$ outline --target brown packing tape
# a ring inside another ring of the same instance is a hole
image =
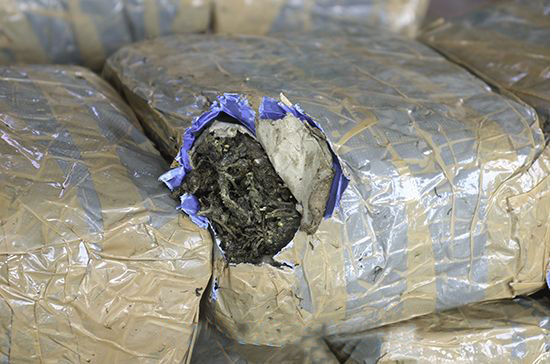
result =
[[[269,32],[273,23],[278,15],[281,8],[286,1],[282,0],[255,1],[243,0],[214,0],[214,32],[218,33],[241,34],[255,34],[264,35]]]
[[[437,293],[435,280],[431,282],[427,281],[422,277],[435,276],[435,260],[432,248],[429,245],[421,243],[430,240],[430,235],[427,210],[412,200],[406,206],[407,220],[415,223],[410,224],[407,230],[407,235],[408,244],[407,249],[411,252],[407,256],[407,267],[410,267],[406,275],[407,279],[407,293],[403,295],[402,299],[404,303],[404,315],[411,317],[416,316],[418,312],[432,312],[436,311],[436,301]],[[400,170],[409,172],[405,164],[400,164],[397,154],[394,149],[391,153],[394,161]]]
[[[42,46],[34,33],[30,24],[23,14],[18,10],[18,0],[5,0],[0,8],[0,50],[4,50],[0,55],[0,64],[4,64],[16,62],[24,62],[31,59],[38,63],[47,63],[49,60]],[[3,52],[9,52],[7,55]]]
[[[4,300],[0,300],[0,331],[5,332],[10,332],[13,320],[12,316],[12,312],[8,304]],[[10,340],[11,338],[7,335],[2,335],[0,338],[0,360],[3,362],[8,362],[9,358],[10,348]],[[0,269],[4,269],[6,267],[0,258]],[[0,272],[0,279],[5,276],[5,272]]]
[[[401,297],[402,311],[401,315],[413,317],[421,313],[436,311],[436,300],[437,294],[435,280],[431,282],[426,282],[425,277],[435,275],[435,261],[432,247],[424,242],[431,240],[426,208],[412,199],[405,206],[407,221],[411,222],[407,229],[407,237],[408,245],[407,264],[408,270],[405,275],[407,282],[407,290]],[[364,130],[371,130],[377,139],[387,146],[389,157],[399,172],[406,175],[411,173],[409,167],[399,156],[392,144],[384,135],[371,129],[378,121],[372,112],[367,112],[367,120],[351,129],[338,141],[337,146],[343,146],[354,137],[359,136]],[[399,316],[387,318],[392,321],[400,321]],[[376,285],[368,286],[368,290],[376,290]],[[435,173],[435,168],[431,167],[430,171]],[[349,250],[348,254],[352,256],[353,252]]]
[[[143,12],[146,38],[154,38],[162,35],[182,33],[183,31],[188,33],[203,32],[209,30],[212,4],[212,0],[171,0],[167,3],[157,0],[143,0],[144,14]],[[166,13],[170,14],[171,18],[171,23],[169,27],[162,23],[169,20],[164,18]]]
[[[80,8],[80,0],[68,0],[67,4],[68,8],[67,14],[70,20],[71,25],[74,30],[76,39],[81,56],[84,61],[84,65],[93,69],[100,69],[107,54],[101,42],[99,32],[90,16],[86,15]]]
[[[209,30],[210,24],[210,18],[213,5],[210,3],[214,0],[191,1],[187,0],[179,0],[179,9],[171,27],[172,33],[180,33],[180,29],[185,29],[189,32],[195,33],[196,32],[205,32]]]
[[[215,254],[212,292],[207,314],[213,323],[231,337],[247,344],[283,345],[311,333],[337,334],[360,331],[463,305],[533,292],[545,286],[543,262],[548,260],[549,237],[541,227],[531,236],[514,222],[518,219],[530,219],[528,226],[539,226],[547,209],[546,192],[546,177],[540,172],[549,160],[537,114],[524,104],[492,92],[486,84],[419,43],[376,31],[352,37],[297,35],[276,38],[247,36],[201,36],[167,37],[126,47],[109,59],[103,72],[122,88],[130,103],[137,103],[139,115],[145,129],[160,139],[160,145],[170,145],[172,157],[178,151],[175,143],[194,118],[206,111],[217,96],[225,92],[244,94],[256,111],[262,96],[278,98],[281,92],[293,103],[297,103],[322,126],[351,181],[333,217],[323,221],[313,236],[298,235],[275,259],[288,265],[278,268],[268,265],[227,265],[219,252]],[[516,211],[507,207],[507,203],[524,195],[529,204]]]
[[[398,32],[412,38],[416,37],[421,27],[431,1],[421,0],[410,0],[406,1],[400,0],[390,0],[383,3],[386,7],[385,11],[379,11],[383,20],[379,21],[383,24],[387,23],[391,31]]]
[[[513,196],[508,199],[508,206],[514,213],[513,222],[516,226],[516,241],[525,241],[537,237],[542,237],[542,241],[549,241],[550,235],[550,150],[546,149],[544,153],[527,172],[522,179],[529,178],[532,189],[517,195]],[[535,248],[523,246],[521,252],[521,259],[518,269],[520,276],[519,282],[513,282],[511,285],[517,294],[527,293],[533,291],[533,287],[520,283],[524,280],[528,282],[534,280],[540,270],[545,269],[548,265],[548,259],[540,259],[540,257],[547,257],[550,255],[549,250],[549,246],[542,244],[538,244]]]
[[[9,337],[9,343],[0,340],[0,359],[4,354],[10,362],[24,361],[52,363],[65,360],[72,362],[188,362],[198,319],[199,300],[209,280],[211,269],[211,240],[209,234],[193,225],[187,218],[174,211],[175,203],[156,181],[164,163],[152,145],[135,125],[134,115],[111,88],[91,72],[81,68],[26,66],[0,69],[1,131],[8,142],[0,145],[2,159],[11,163],[2,163],[0,202],[5,208],[0,209],[0,313],[8,306],[10,315],[0,320],[0,338]]]
[[[156,5],[156,0],[144,0],[144,4],[145,30],[146,34],[150,37],[156,37],[160,35],[159,19],[157,6]]]

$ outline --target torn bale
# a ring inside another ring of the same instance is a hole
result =
[[[178,208],[187,214],[198,225],[204,228],[212,226],[218,237],[220,252],[230,263],[259,263],[264,261],[278,267],[284,264],[270,259],[286,245],[290,244],[299,227],[308,234],[314,234],[323,216],[330,216],[334,210],[339,196],[349,181],[341,172],[340,162],[331,150],[319,125],[299,108],[288,101],[282,102],[264,96],[259,107],[260,120],[256,119],[257,112],[251,107],[247,97],[241,94],[225,93],[212,102],[210,109],[195,119],[183,135],[184,142],[175,160],[174,167],[158,178],[180,197],[181,204]]]
[[[318,37],[296,34],[288,38],[205,36],[166,37],[126,47],[107,62],[106,74],[115,75],[132,104],[139,100],[144,128],[161,130],[165,145],[176,144],[193,121],[209,110],[210,102],[226,92],[245,94],[252,105],[259,105],[264,95],[274,98],[282,93],[318,122],[351,181],[333,215],[323,220],[312,236],[299,230],[290,245],[273,259],[288,266],[240,264],[228,267],[214,246],[214,271],[205,313],[227,335],[242,342],[279,346],[320,329],[328,335],[360,331],[471,303],[531,293],[544,286],[550,234],[550,148],[545,148],[543,133],[531,108],[490,90],[486,84],[422,44],[385,33],[375,32],[356,37]],[[138,63],[147,56],[147,64]]]
[[[291,241],[300,225],[301,215],[296,209],[297,201],[274,169],[261,145],[247,133],[233,129],[223,133],[218,129],[209,129],[197,140],[191,154],[191,160],[194,168],[186,178],[179,192],[193,194],[198,198],[201,208],[199,215],[206,216],[211,222],[227,259],[231,263],[259,263],[263,261],[271,261],[271,257]]]

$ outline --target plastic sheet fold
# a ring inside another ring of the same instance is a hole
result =
[[[492,3],[460,17],[447,20],[439,20],[426,29],[419,39],[441,52],[453,61],[462,65],[501,91],[518,96],[536,109],[545,125],[544,129],[548,140],[550,133],[550,0],[534,1],[507,0]]]
[[[166,37],[125,47],[107,61],[104,74],[124,93],[147,131],[167,156],[176,157],[185,130],[193,120],[209,110],[211,103],[225,92],[243,94],[256,111],[264,96],[278,99],[281,93],[322,127],[350,183],[332,217],[323,221],[314,235],[299,233],[274,259],[284,266],[240,264],[228,265],[215,245],[214,250],[214,270],[207,308],[208,318],[228,336],[246,344],[283,345],[313,332],[329,335],[356,332],[471,303],[502,298],[533,292],[544,286],[550,236],[550,149],[546,149],[538,118],[532,107],[493,92],[488,85],[422,44],[385,33],[373,32],[355,38],[292,36],[286,38],[211,36]]]
[[[210,277],[212,243],[208,232],[198,228],[186,217],[175,210],[176,204],[157,178],[168,167],[152,144],[144,135],[133,113],[108,84],[90,71],[76,67],[50,66],[24,66],[18,67],[0,67],[0,283],[0,362],[77,363],[163,363],[188,361],[198,322],[199,303]]]
[[[98,70],[102,67],[105,58],[122,46],[132,42],[167,34],[207,31],[210,23],[211,1],[207,0],[22,0],[1,0],[0,5],[0,64],[23,63],[46,63],[79,64]]]
[[[318,337],[303,337],[299,343],[280,347],[241,344],[236,341],[229,338],[206,322],[201,322],[199,328],[199,332],[193,349],[192,364],[200,364],[204,363],[213,364],[231,364],[235,363],[244,364],[290,364],[294,363],[309,364],[339,364],[338,360],[329,348],[324,340]]]
[[[315,32],[341,32],[351,25],[372,27],[387,31],[391,31],[412,37],[416,35],[423,21],[429,4],[429,0],[213,0],[213,32],[221,33],[262,35],[269,34],[310,31]]]
[[[400,363],[404,362],[425,363],[447,363],[451,364],[468,363],[545,363],[550,361],[550,301],[546,298],[536,300],[528,298],[519,298],[512,301],[503,301],[478,304],[427,316],[361,333],[326,338],[327,342],[341,363],[349,364],[370,363]]]

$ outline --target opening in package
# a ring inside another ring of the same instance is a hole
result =
[[[355,38],[294,36],[277,38],[246,36],[198,36],[168,37],[123,48],[108,60],[103,74],[119,88],[136,111],[147,133],[175,164],[162,177],[178,200],[179,209],[199,226],[208,227],[215,234],[213,274],[205,306],[208,319],[230,337],[244,343],[280,346],[308,334],[338,334],[360,331],[467,304],[531,293],[544,287],[548,253],[550,193],[550,150],[546,147],[538,117],[532,108],[491,91],[485,83],[418,42],[375,31]]]

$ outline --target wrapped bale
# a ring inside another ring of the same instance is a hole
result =
[[[0,67],[0,187],[0,361],[17,362],[84,362],[93,363],[178,362],[190,360],[190,347],[198,321],[199,302],[211,275],[211,240],[208,232],[197,228],[189,219],[174,210],[176,205],[157,178],[167,165],[143,134],[132,112],[109,85],[91,72],[77,67],[50,66]]]
[[[192,363],[200,364],[204,363],[213,364],[230,364],[234,363],[247,364],[269,364],[294,363],[313,364],[317,363],[322,364],[335,364],[339,363],[336,358],[322,338],[304,338],[297,344],[279,347],[241,344],[229,338],[205,322],[201,322],[198,335],[193,350]]]
[[[46,63],[79,64],[96,69],[100,69],[106,57],[122,46],[135,41],[166,34],[196,32],[203,32],[207,30],[210,22],[210,0],[52,0],[48,1],[38,0],[2,0],[0,7],[0,64],[21,63]]]
[[[193,173],[202,169],[195,159],[193,140],[205,141],[210,135],[230,129],[212,120],[240,122],[237,133],[254,137],[254,133],[276,171],[298,202],[302,220],[294,239],[270,259],[237,264],[215,245],[214,270],[208,312],[210,319],[229,336],[245,343],[281,345],[315,329],[330,334],[358,331],[473,302],[511,297],[543,288],[548,257],[550,190],[550,149],[546,149],[536,113],[529,107],[492,92],[486,84],[421,44],[386,34],[372,34],[354,38],[296,36],[288,38],[205,36],[167,37],[126,47],[108,60],[104,74],[121,88],[141,118],[144,126],[168,155],[177,156],[176,167],[163,177],[183,199],[182,207],[201,225],[208,225],[200,205],[184,192],[193,184]],[[323,195],[326,185],[310,169],[333,157],[333,182],[340,166],[350,182],[344,193]],[[309,202],[326,205],[327,218],[308,225],[303,222]],[[209,170],[224,177],[216,181],[228,181],[223,196],[231,196],[232,180],[214,163]],[[251,194],[224,211],[236,210],[259,199]],[[234,151],[222,143],[210,149],[233,159]],[[248,225],[246,216],[229,226],[235,233]],[[243,188],[232,190],[241,198],[244,191],[264,191],[249,187],[246,176]],[[321,149],[307,161],[310,145]],[[319,194],[317,199],[305,200],[302,192]],[[239,245],[239,241],[221,241],[220,246]],[[282,102],[273,100],[283,91]]]
[[[312,31],[342,31],[341,26],[358,25],[367,25],[404,34],[411,37],[415,36],[424,18],[430,0],[263,0],[214,0],[214,15],[213,24],[215,33],[224,33],[263,35],[270,33]]]
[[[421,40],[441,52],[452,60],[462,65],[501,91],[516,95],[536,109],[545,125],[545,134],[550,138],[550,74],[549,70],[550,56],[550,0],[533,1],[507,0],[491,4],[457,18],[436,22],[421,35]]]
[[[328,337],[327,342],[342,363],[350,364],[361,363],[400,363],[404,362],[427,363],[500,363],[504,362],[543,363],[550,361],[550,302],[547,298],[539,301],[526,298],[512,300],[478,304],[418,318],[412,320],[357,334]]]

